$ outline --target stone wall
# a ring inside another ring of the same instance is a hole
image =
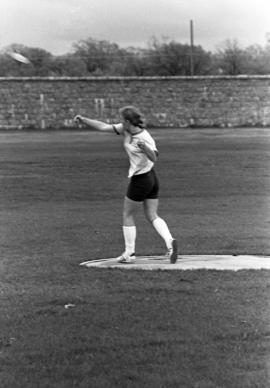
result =
[[[74,124],[72,119],[77,113],[109,122],[115,122],[119,120],[118,109],[122,106],[132,104],[138,106],[145,114],[149,127],[209,127],[270,126],[270,76],[198,76],[194,77],[89,77],[63,77],[59,78],[49,77],[10,77],[0,78],[0,129],[51,129],[72,128]]]

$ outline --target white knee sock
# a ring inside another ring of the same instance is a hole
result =
[[[136,226],[123,226],[123,232],[125,244],[125,251],[127,254],[131,254],[135,252],[136,231]]]
[[[164,240],[168,249],[170,249],[172,245],[172,242],[173,238],[170,232],[166,223],[162,218],[158,217],[152,223],[153,226],[159,234]]]

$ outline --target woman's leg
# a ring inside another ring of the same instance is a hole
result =
[[[134,217],[141,203],[130,199],[126,196],[124,200],[123,217],[123,232],[125,244],[125,254],[130,255],[134,253],[135,253],[136,231],[135,221]]]
[[[158,199],[146,199],[144,202],[144,209],[145,215],[147,219],[152,225],[165,242],[166,246],[168,250],[168,255],[172,263],[175,263],[177,259],[177,242],[172,236],[166,223],[163,219],[159,217],[157,212],[158,210]]]
[[[158,199],[146,199],[144,202],[144,209],[145,215],[147,219],[152,225],[158,233],[164,240],[168,250],[172,247],[172,242],[173,238],[166,223],[163,219],[159,217],[157,213],[158,209]]]

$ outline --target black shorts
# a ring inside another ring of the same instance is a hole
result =
[[[159,190],[159,182],[154,170],[149,171],[149,172],[142,174],[132,176],[127,190],[127,197],[132,200],[140,202],[146,199],[157,199]]]

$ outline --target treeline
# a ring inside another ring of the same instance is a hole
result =
[[[72,52],[62,55],[53,55],[45,49],[29,47],[18,44],[12,44],[0,52],[0,76],[183,76],[198,75],[209,75],[270,74],[270,44],[263,47],[257,45],[241,48],[237,41],[228,40],[214,53],[205,50],[200,46],[194,46],[191,54],[190,46],[173,41],[152,39],[147,49],[139,48],[120,48],[117,44],[106,41],[100,41],[90,38],[74,43]],[[25,65],[16,61],[9,55],[10,51],[19,53],[30,59],[30,64]]]

